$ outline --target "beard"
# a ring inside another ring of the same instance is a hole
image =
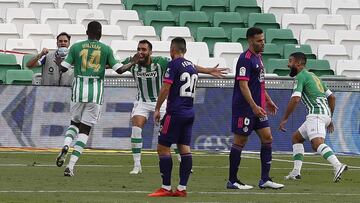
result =
[[[296,68],[292,67],[291,67],[289,75],[291,76],[289,77],[295,77],[298,73]]]
[[[139,60],[139,65],[145,66],[150,56],[146,56],[142,59],[144,60]]]

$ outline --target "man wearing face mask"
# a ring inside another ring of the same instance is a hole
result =
[[[289,117],[301,99],[309,111],[305,121],[297,131],[292,135],[294,167],[292,171],[284,178],[288,180],[297,180],[301,179],[301,169],[304,156],[304,148],[303,144],[305,140],[310,140],[313,150],[318,152],[325,159],[330,162],[334,169],[334,176],[333,181],[337,183],[340,179],[343,172],[347,170],[347,165],[341,163],[337,158],[330,147],[325,144],[324,142],[326,134],[326,129],[330,134],[335,130],[331,118],[335,108],[335,97],[325,83],[313,73],[309,72],[305,69],[306,61],[306,57],[304,53],[300,52],[294,52],[289,58],[288,67],[291,69],[290,74],[291,77],[295,77],[294,90],[285,113],[285,114],[280,123],[279,129],[284,132],[286,131],[285,126]]]
[[[42,66],[42,76],[41,85],[56,86],[69,86],[72,81],[72,71],[67,71],[69,72],[64,73],[59,69],[59,65],[65,58],[68,52],[68,48],[70,44],[70,35],[62,31],[57,37],[57,45],[58,49],[55,51],[49,51],[46,47],[37,55],[28,61],[26,65],[28,68],[32,68]]]

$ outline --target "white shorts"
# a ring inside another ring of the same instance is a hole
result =
[[[147,120],[148,118],[150,113],[155,111],[156,103],[157,102],[149,102],[135,101],[131,116],[132,117],[136,115],[139,115],[145,117]],[[160,109],[161,118],[165,115],[166,111],[166,99]]]
[[[326,115],[310,114],[306,117],[306,120],[301,126],[298,130],[304,139],[307,140],[311,141],[313,139],[317,137],[320,137],[325,138],[326,134],[326,129],[329,124],[330,124],[331,120],[331,118],[330,117]]]
[[[101,109],[101,105],[99,104],[93,103],[71,102],[71,106],[70,111],[72,116],[72,120],[75,122],[80,123],[80,122],[89,126],[92,126],[97,123],[98,120],[100,116]]]

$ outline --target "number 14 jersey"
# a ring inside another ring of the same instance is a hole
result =
[[[169,62],[167,71],[164,76],[164,82],[172,85],[167,99],[167,106],[166,113],[172,115],[183,117],[194,117],[193,101],[195,96],[195,92],[196,84],[198,79],[197,70],[192,62],[180,57],[173,60]]]
[[[63,67],[69,68],[74,64],[74,79],[72,87],[72,102],[86,102],[93,103],[102,104],[104,84],[105,68],[107,64],[115,70],[121,67],[121,64],[116,61],[114,57],[112,49],[108,46],[98,41],[94,40],[86,40],[76,43],[71,46],[69,53],[66,58],[62,63]]]

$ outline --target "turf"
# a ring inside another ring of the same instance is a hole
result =
[[[74,177],[63,177],[63,169],[55,166],[56,153],[40,152],[28,152],[24,153],[10,152],[0,152],[0,202],[143,202],[294,202],[359,202],[360,194],[360,157],[341,156],[339,160],[350,165],[350,170],[343,174],[341,181],[337,183],[332,182],[333,175],[332,166],[322,165],[328,163],[319,156],[305,156],[305,161],[310,163],[303,163],[302,180],[298,181],[286,181],[282,179],[292,169],[291,155],[274,155],[273,158],[271,175],[275,181],[285,184],[285,188],[281,190],[261,190],[256,187],[251,190],[245,191],[229,190],[225,189],[228,172],[228,158],[226,154],[217,154],[195,153],[193,157],[194,171],[190,178],[188,186],[188,198],[150,198],[146,195],[160,187],[161,183],[157,157],[153,152],[143,155],[143,173],[139,175],[129,175],[132,165],[132,155],[127,153],[97,153],[85,152],[78,163]],[[260,173],[260,162],[257,154],[245,154],[242,159],[239,175],[243,182],[256,186],[258,182]],[[174,157],[173,180],[173,188],[178,184],[178,162]]]

